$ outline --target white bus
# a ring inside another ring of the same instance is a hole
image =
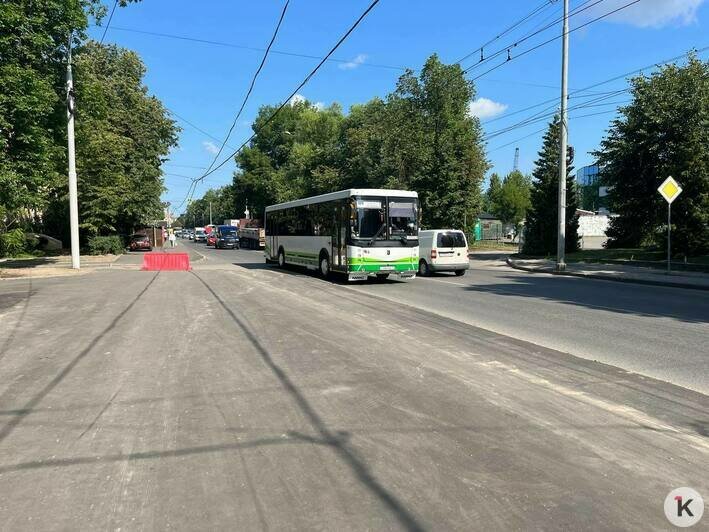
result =
[[[327,276],[332,271],[346,274],[349,280],[363,280],[370,276],[385,280],[391,273],[402,278],[414,277],[417,271],[419,258],[418,235],[418,197],[416,192],[397,190],[373,189],[351,189],[269,206],[265,210],[265,225],[266,233],[265,256],[267,262],[277,262],[281,267],[287,264],[301,265]]]

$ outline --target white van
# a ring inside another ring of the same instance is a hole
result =
[[[465,275],[465,270],[469,269],[468,247],[466,238],[461,230],[419,230],[419,275],[426,276],[433,272],[451,271],[460,276]]]

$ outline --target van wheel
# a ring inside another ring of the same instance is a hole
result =
[[[281,268],[285,268],[286,264],[285,258],[285,254],[283,248],[280,248],[278,252],[278,256],[277,260],[278,262],[278,266]]]
[[[329,258],[326,253],[321,253],[319,261],[319,273],[322,278],[328,278],[330,274],[330,267]]]
[[[465,270],[456,270],[455,273],[456,276],[461,276],[465,275]]]
[[[421,259],[419,263],[419,275],[423,277],[425,277],[430,275],[430,270],[428,265],[425,260]]]

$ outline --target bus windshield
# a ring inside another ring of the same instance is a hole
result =
[[[365,238],[370,239],[376,236],[376,239],[381,240],[386,239],[386,230],[384,212],[384,202],[383,198],[373,198],[369,199],[363,198],[356,198],[355,203],[356,212],[352,229],[352,234],[353,238]]]
[[[388,207],[389,233],[391,238],[398,238],[412,236],[418,235],[417,222],[417,214],[416,201],[410,198],[389,198]]]
[[[354,210],[352,228],[352,237],[356,239],[386,240],[416,237],[418,233],[417,220],[417,200],[413,198],[393,198],[355,197],[353,204]]]

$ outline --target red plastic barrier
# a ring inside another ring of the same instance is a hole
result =
[[[188,271],[191,269],[188,253],[170,253],[150,252],[143,255],[143,261],[142,270],[155,271]]]

